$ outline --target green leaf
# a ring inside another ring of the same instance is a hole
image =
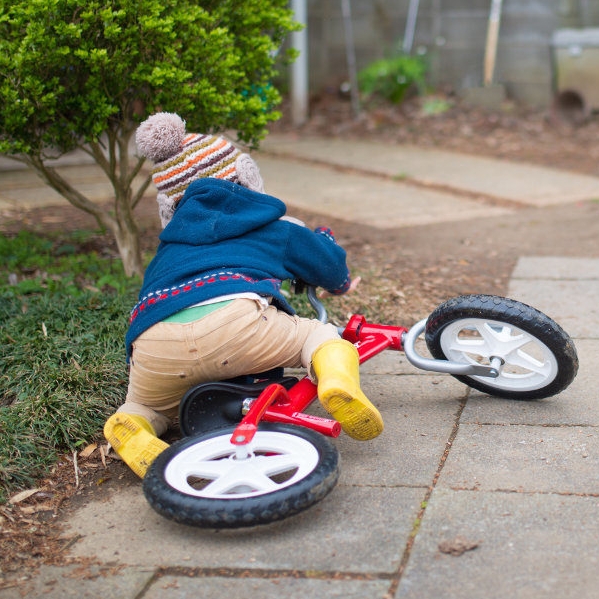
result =
[[[288,33],[296,28],[285,0],[163,0],[13,0],[0,4],[0,152],[42,155],[47,149],[66,151],[109,130],[130,131],[135,121],[159,108],[181,113],[191,128],[203,132],[237,128],[240,138],[256,143],[264,135],[266,123],[279,117],[275,107],[281,98],[271,84],[276,72],[276,54]],[[145,113],[133,115],[133,104],[145,106]]]

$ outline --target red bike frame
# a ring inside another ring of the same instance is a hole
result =
[[[270,384],[252,403],[251,407],[232,434],[231,442],[236,445],[246,445],[251,441],[257,430],[259,421],[285,423],[303,426],[331,437],[338,437],[342,428],[337,421],[304,413],[305,409],[317,398],[317,386],[306,376],[299,381],[289,390],[277,383]],[[360,364],[387,349],[403,351],[404,336],[409,330],[403,327],[367,323],[365,316],[354,314],[343,331],[343,338],[354,344],[358,351]]]

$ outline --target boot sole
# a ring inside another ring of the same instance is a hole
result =
[[[161,452],[168,448],[168,444],[153,435],[127,415],[117,413],[110,417],[104,427],[104,435],[112,447],[123,460],[140,478],[144,477],[150,465]]]
[[[369,440],[375,438],[382,432],[384,427],[381,415],[375,407],[371,405],[368,399],[366,404],[362,399],[353,397],[342,391],[339,391],[334,394],[328,393],[329,399],[323,398],[321,402],[329,414],[340,423],[344,431],[351,437],[357,440]]]

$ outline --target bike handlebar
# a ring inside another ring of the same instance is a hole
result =
[[[327,311],[323,304],[318,298],[316,294],[316,287],[312,286],[308,286],[306,291],[309,302],[315,311],[317,316],[317,318],[320,322],[327,323],[328,319]]]

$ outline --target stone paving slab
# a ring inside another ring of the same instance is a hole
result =
[[[227,597],[236,598],[248,597],[252,599],[301,599],[326,597],[332,599],[364,599],[384,596],[390,585],[388,580],[330,580],[298,579],[278,577],[266,579],[209,577],[201,578],[192,578],[165,576],[154,583],[149,591],[144,595],[144,599],[218,599]]]
[[[289,213],[293,214],[293,206],[340,218],[347,218],[380,228],[389,228],[490,217],[509,213],[514,211],[506,207],[494,206],[446,192],[406,184],[399,181],[374,180],[369,175],[341,173],[330,166],[289,161],[260,154],[257,158],[264,179],[268,182],[267,192],[283,199],[289,205]],[[43,184],[36,174],[28,169],[0,170],[0,209],[15,208],[30,208],[66,204],[66,200],[49,187]],[[114,196],[113,190],[102,171],[94,164],[83,162],[79,164],[73,159],[64,161],[57,170],[89,199],[99,203],[110,201]],[[142,176],[137,176],[136,185],[141,184]]]
[[[596,547],[599,530],[599,503],[598,498],[537,493],[507,493],[476,491],[454,491],[441,487],[435,491],[429,503],[407,567],[396,595],[397,599],[470,599],[482,597],[486,599],[503,599],[510,597],[521,599],[539,599],[543,598],[576,599],[595,597],[599,586],[599,558]],[[457,537],[478,544],[478,547],[459,556],[443,553],[439,549],[439,543],[455,541]]]
[[[395,487],[409,486],[427,488],[434,477],[444,452],[462,402],[468,391],[467,387],[447,375],[409,376],[378,375],[362,377],[363,389],[367,395],[379,409],[385,422],[385,430],[378,438],[366,443],[360,443],[342,434],[336,441],[342,460],[342,472],[340,480],[343,484]]]
[[[150,583],[155,574],[154,568],[119,567],[79,564],[74,564],[63,567],[49,566],[42,566],[33,578],[23,582],[17,587],[0,590],[0,598],[5,599],[21,599],[28,597],[35,599],[126,599],[139,597]]]
[[[534,280],[599,280],[599,260],[595,258],[569,257],[542,257],[528,256],[519,258],[511,277],[511,281],[517,281],[521,279]]]
[[[533,306],[552,318],[574,339],[588,338],[597,338],[599,330],[599,280],[544,280],[541,285],[539,280],[518,279],[511,282],[509,288],[509,296],[513,298]]]
[[[571,426],[583,425],[599,426],[599,404],[597,390],[599,386],[599,370],[598,366],[599,340],[575,340],[579,359],[579,370],[577,376],[569,387],[556,396],[536,401],[525,401],[500,399],[475,391],[470,392],[467,404],[461,416],[461,423],[476,424],[520,425]]]
[[[229,531],[206,531],[172,523],[152,511],[139,487],[124,488],[101,505],[91,504],[79,510],[69,521],[65,535],[80,535],[80,539],[71,547],[70,554],[77,557],[95,556],[102,562],[150,567],[225,568],[354,572],[364,574],[394,573],[397,569],[424,496],[424,489],[337,485],[328,497],[307,511],[285,521],[261,527]]]
[[[556,320],[573,339],[595,339],[599,337],[599,304],[596,300],[599,296],[599,259],[538,257],[524,257],[519,259],[514,271],[514,276],[510,281],[508,293],[510,297],[530,304]]]
[[[87,153],[79,149],[73,151],[63,155],[59,159],[48,160],[47,164],[54,167],[93,164],[95,164],[94,159]],[[0,173],[21,170],[28,170],[32,172],[28,166],[22,162],[13,159],[6,155],[0,155]],[[132,153],[136,150],[132,139],[131,150]]]
[[[68,201],[50,187],[44,184],[34,172],[28,169],[0,170],[0,208],[34,208],[52,205],[67,205]],[[56,169],[64,178],[74,185],[76,189],[92,201],[100,203],[108,201],[114,198],[114,192],[108,180],[99,167],[94,164],[69,164]],[[141,185],[142,177],[138,176],[135,185]]]
[[[599,433],[595,427],[564,427],[461,424],[459,432],[438,482],[438,487],[475,490],[572,494],[599,494]]]
[[[412,186],[401,182],[380,180],[374,186],[372,177],[362,174],[339,172],[325,165],[311,164],[289,161],[285,164],[283,160],[261,155],[257,158],[263,179],[267,182],[266,192],[283,199],[289,207],[288,213],[293,215],[293,206],[325,215],[347,219],[383,229],[480,218],[505,214],[511,212],[509,208],[493,206],[440,191]]]
[[[137,485],[124,489],[101,505],[92,504],[79,510],[70,521],[65,536],[76,534],[82,536],[71,548],[71,554],[76,557],[95,555],[100,561],[149,567],[217,568],[221,567],[339,571],[373,575],[392,575],[397,569],[422,501],[437,470],[461,400],[466,392],[464,386],[447,375],[430,375],[425,376],[385,375],[366,375],[363,379],[364,388],[379,406],[386,419],[386,432],[373,442],[361,443],[342,436],[337,440],[342,462],[342,472],[339,484],[325,500],[304,513],[278,524],[241,531],[204,531],[174,524],[160,517],[151,510]],[[404,396],[394,390],[399,384],[410,393]],[[156,539],[160,539],[160,551],[156,552]],[[378,583],[373,583],[372,588],[380,589]]]
[[[269,135],[261,146],[263,151],[278,156],[301,158],[349,168],[355,168],[393,178],[408,178],[426,185],[433,185],[507,200],[532,206],[544,206],[599,198],[599,178],[585,175],[538,166],[414,146],[381,144],[370,141],[350,141],[333,138],[313,138],[288,135]]]
[[[364,387],[372,397],[381,397],[379,404],[387,419],[387,432],[367,445],[345,438],[338,440],[343,465],[341,483],[329,498],[305,514],[284,523],[245,533],[211,533],[173,525],[151,512],[137,487],[125,490],[126,496],[113,497],[107,504],[82,509],[70,523],[70,532],[84,536],[74,547],[74,554],[80,556],[92,551],[102,559],[127,563],[127,556],[118,551],[121,536],[128,540],[129,554],[133,555],[145,565],[221,567],[234,564],[238,567],[253,567],[325,569],[351,567],[360,572],[392,571],[396,568],[419,505],[436,470],[458,407],[456,396],[463,396],[464,388],[450,377],[431,375],[423,377],[387,376],[364,376]],[[345,547],[351,556],[356,556],[356,548],[351,541],[352,537],[360,547],[365,546],[370,554],[350,558],[346,555],[327,564],[325,555],[331,551],[330,544]],[[330,543],[306,551],[306,534],[327,537]],[[380,558],[378,546],[385,546],[385,555],[396,553],[396,561],[374,567]],[[412,393],[403,400],[391,392],[397,382],[403,383]],[[168,555],[168,561],[151,561],[156,554],[151,541],[161,538],[161,556]],[[302,547],[301,555],[290,556],[289,541]],[[248,536],[257,542],[246,556]],[[372,522],[363,511],[367,503],[372,511]],[[422,387],[424,399],[414,392],[414,384]],[[398,487],[419,484],[421,488],[398,489]],[[305,554],[309,554],[314,561],[305,564]],[[266,564],[264,555],[276,555]],[[360,506],[359,514],[354,513],[356,504]],[[282,554],[292,561],[281,561]],[[387,539],[380,529],[386,530]]]

